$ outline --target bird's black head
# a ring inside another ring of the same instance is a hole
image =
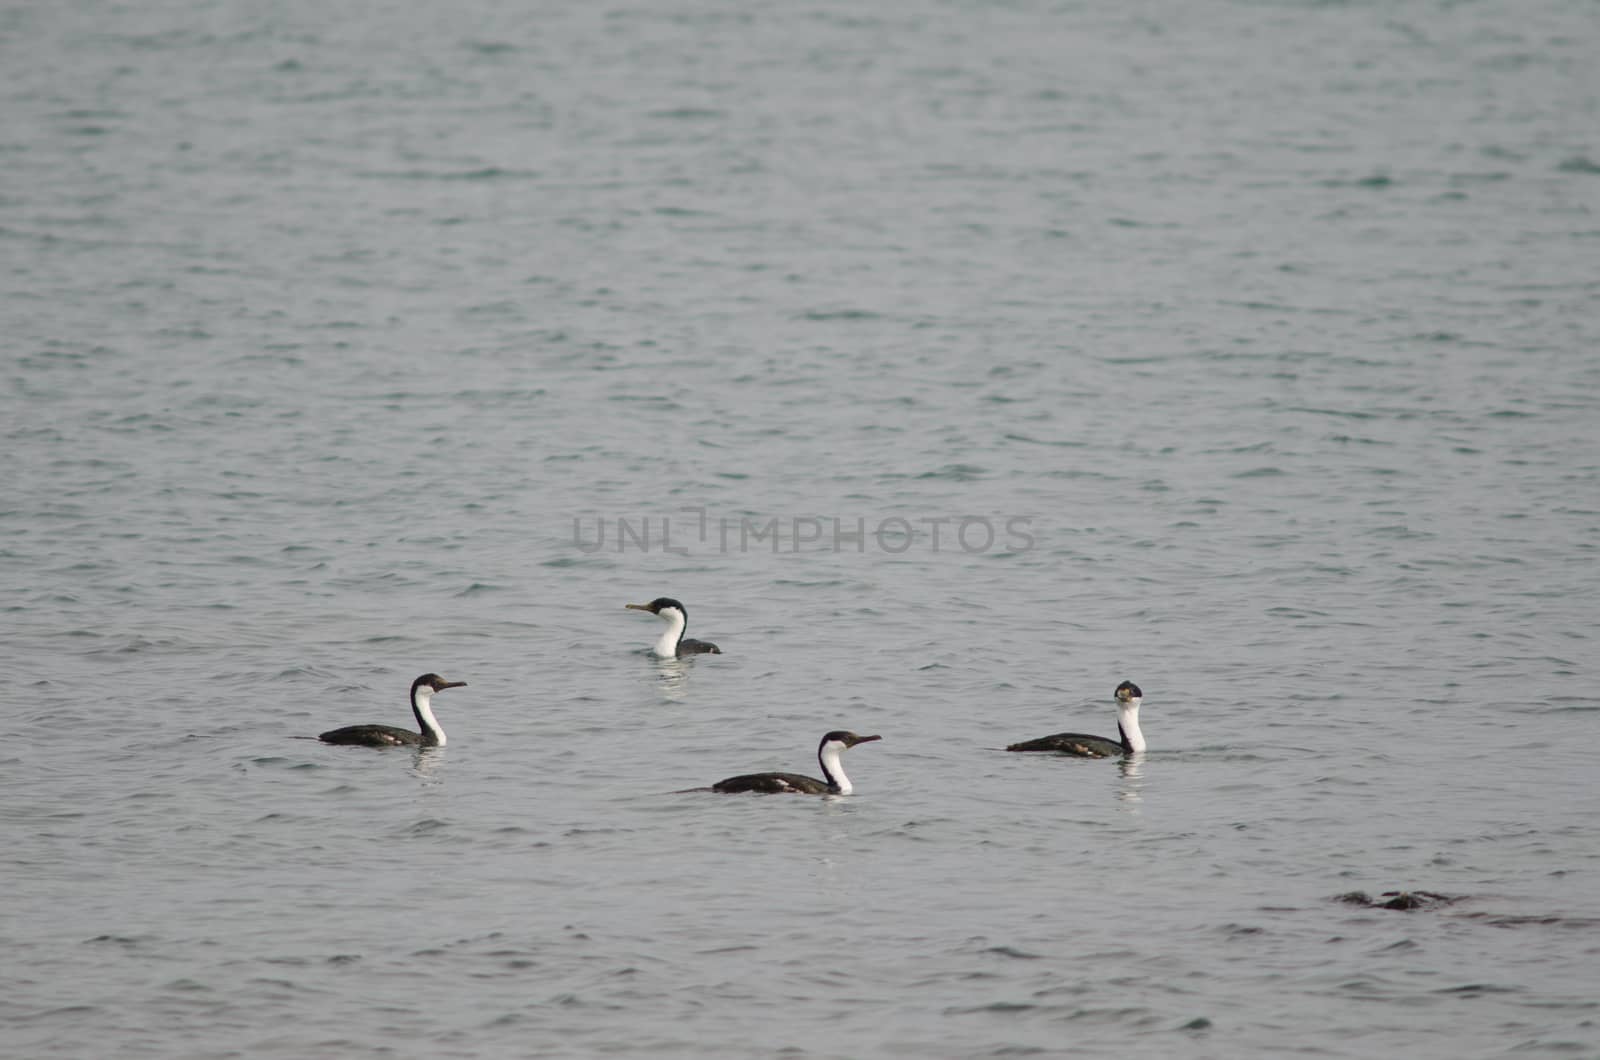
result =
[[[464,687],[467,683],[463,681],[447,681],[435,673],[428,673],[420,676],[413,682],[412,689],[413,694],[420,688],[427,688],[434,692],[454,687]]]
[[[647,604],[627,604],[624,608],[647,611],[653,614],[659,614],[662,610],[671,608],[676,609],[686,617],[686,609],[683,604],[675,599],[666,597],[659,597]]]
[[[830,742],[838,742],[849,748],[861,743],[876,741],[881,739],[880,735],[860,736],[849,731],[837,730],[828,733],[823,737],[819,746],[819,751]]]
[[[1119,702],[1127,702],[1134,699],[1142,699],[1142,692],[1137,685],[1125,680],[1115,690],[1114,697]]]

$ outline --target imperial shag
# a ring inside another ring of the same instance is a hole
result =
[[[879,735],[860,736],[848,731],[833,731],[826,734],[819,743],[817,755],[825,780],[819,780],[802,775],[778,772],[743,775],[726,779],[713,785],[711,790],[722,793],[771,793],[831,794],[842,795],[852,793],[853,787],[841,764],[840,757],[843,751],[858,744],[881,740]]]
[[[449,682],[434,673],[420,675],[413,683],[410,692],[412,708],[421,732],[416,732],[392,726],[376,724],[350,726],[321,733],[319,739],[330,744],[374,746],[378,747],[401,746],[445,746],[446,734],[437,722],[431,707],[431,697],[435,692],[466,685],[465,681]]]
[[[626,604],[625,608],[649,612],[666,621],[669,625],[651,649],[658,657],[669,658],[705,653],[721,654],[720,648],[713,643],[683,637],[687,622],[686,609],[682,603],[672,598],[660,597],[647,604]]]
[[[1006,750],[1016,752],[1054,752],[1071,756],[1100,758],[1134,754],[1146,750],[1146,745],[1139,723],[1139,709],[1142,697],[1139,687],[1125,680],[1115,690],[1114,696],[1118,709],[1118,727],[1120,739],[1114,740],[1076,733],[1061,733],[1008,746]]]

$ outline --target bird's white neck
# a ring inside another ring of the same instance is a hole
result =
[[[835,740],[824,744],[819,751],[819,761],[824,772],[826,780],[830,781],[837,789],[839,794],[850,794],[853,790],[852,784],[842,767],[841,758],[844,745]]]
[[[1139,710],[1141,699],[1134,698],[1118,704],[1119,716],[1119,728],[1134,753],[1146,751],[1146,743],[1139,725]]]
[[[420,686],[413,691],[413,709],[419,724],[424,732],[431,734],[438,746],[446,746],[446,734],[438,722],[431,708],[431,697],[434,690],[426,686]]]
[[[675,608],[663,608],[657,615],[667,623],[667,628],[653,647],[653,653],[658,656],[667,658],[676,657],[678,645],[686,626],[686,619],[682,611]]]

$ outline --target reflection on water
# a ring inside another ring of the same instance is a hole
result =
[[[652,661],[656,664],[658,672],[657,681],[659,690],[663,698],[675,702],[683,701],[689,689],[687,679],[690,668],[689,662],[678,658],[664,658],[652,656]]]
[[[414,753],[410,771],[428,786],[442,784],[443,778],[438,772],[445,759],[444,748],[436,747],[419,747]]]
[[[1142,777],[1145,752],[1137,752],[1121,759],[1118,764],[1121,781],[1118,792],[1118,800],[1129,805],[1125,808],[1134,814],[1139,812],[1138,803],[1142,801]]]

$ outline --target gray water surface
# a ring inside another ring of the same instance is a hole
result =
[[[1600,526],[1600,28],[1591,3],[766,3],[351,5],[180,0],[19,5],[0,13],[0,334],[7,372],[0,393],[0,642],[5,648],[0,1053],[39,1056],[1391,1057],[1600,1056],[1600,810],[1594,778]],[[750,770],[814,771],[817,738],[834,727],[884,735],[846,756],[857,793],[841,800],[672,793]],[[435,699],[449,746],[424,753],[328,747],[304,738],[347,723],[409,723],[404,690],[424,670],[470,682]],[[1112,688],[1140,683],[1149,754],[1125,763],[1005,754],[1005,744],[1062,730],[1115,734]],[[644,653],[660,626],[624,604],[675,595],[724,655],[663,663]],[[1409,914],[1336,902],[1338,894],[1431,890],[1460,900]]]

